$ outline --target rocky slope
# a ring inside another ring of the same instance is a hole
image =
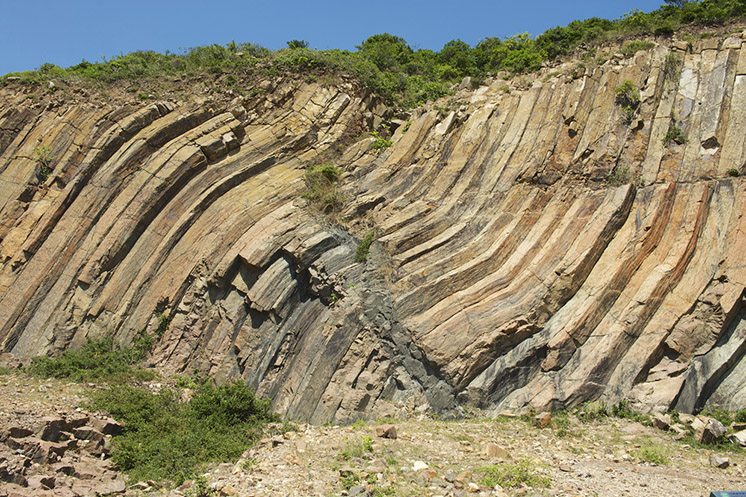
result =
[[[618,56],[587,69],[571,61],[526,78],[495,82],[419,109],[397,127],[392,148],[375,150],[366,131],[391,118],[384,107],[349,83],[326,84],[278,78],[246,89],[247,97],[175,98],[148,104],[108,95],[33,91],[12,84],[0,90],[0,345],[21,360],[79,344],[92,334],[111,332],[123,343],[145,330],[158,336],[152,362],[169,371],[202,371],[220,377],[242,377],[289,417],[317,422],[429,409],[453,413],[466,403],[488,410],[571,406],[595,398],[693,411],[712,401],[730,408],[746,407],[746,313],[743,294],[746,283],[746,182],[733,174],[746,172],[746,33],[685,43],[662,43],[629,59]],[[302,198],[304,167],[331,160],[348,172],[341,180],[346,206],[333,219],[313,211]],[[641,90],[641,106],[628,126],[614,89],[628,79]],[[372,228],[378,237],[367,263],[354,262],[358,238]],[[682,144],[663,142],[674,118],[688,138]],[[682,62],[681,71],[669,71],[671,56]]]

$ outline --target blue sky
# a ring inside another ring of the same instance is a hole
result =
[[[282,47],[289,39],[305,39],[315,48],[353,48],[371,34],[388,32],[404,37],[413,47],[439,49],[448,40],[459,38],[472,44],[488,36],[509,36],[523,31],[537,35],[550,27],[593,16],[616,18],[634,9],[649,11],[658,7],[663,0],[520,0],[516,1],[482,0],[368,0],[363,2],[352,0],[274,0],[0,0],[0,74],[35,68],[46,61],[66,67],[84,60],[95,61],[136,50],[174,51],[206,44],[250,41],[274,49]]]

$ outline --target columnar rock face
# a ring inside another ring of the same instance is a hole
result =
[[[40,106],[6,87],[0,105],[0,345],[19,358],[58,352],[104,331],[127,343],[143,330],[158,336],[152,361],[171,372],[200,370],[220,378],[242,378],[290,417],[320,422],[419,408],[455,412],[466,403],[490,410],[571,406],[593,398],[694,411],[710,401],[732,408],[746,406],[746,218],[746,182],[735,174],[746,172],[746,46],[740,36],[678,48],[662,46],[588,70],[569,63],[509,83],[498,81],[419,109],[395,130],[393,146],[380,153],[362,131],[381,118],[380,106],[343,83],[335,87],[293,82],[265,83],[259,96],[222,105],[214,102]],[[343,168],[344,211],[330,218],[314,211],[302,197],[304,167],[331,160]],[[616,102],[615,87],[629,79],[641,90],[641,104],[630,125]],[[377,239],[367,263],[354,260],[358,238],[372,228]],[[664,140],[673,121],[688,138],[682,143]]]

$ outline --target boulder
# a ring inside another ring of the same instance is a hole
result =
[[[671,426],[671,417],[666,414],[661,414],[659,413],[654,415],[651,419],[652,425],[656,428],[663,431],[668,431]]]
[[[722,469],[729,468],[730,462],[728,458],[714,454],[710,458],[710,465],[717,468]]]
[[[90,420],[90,416],[80,413],[76,413],[72,415],[65,418],[67,431],[75,430],[76,428],[80,428],[88,424]]]
[[[43,419],[44,425],[39,433],[39,437],[44,441],[57,442],[68,439],[70,438],[65,433],[68,428],[66,420],[60,417],[48,417]]]
[[[543,412],[538,414],[533,418],[533,422],[534,426],[542,429],[546,427],[550,424],[552,417],[550,412]]]
[[[38,489],[47,490],[55,488],[56,480],[54,476],[42,475],[35,475],[28,478],[28,487],[31,489]]]
[[[91,423],[94,428],[105,435],[110,435],[114,436],[122,434],[124,428],[122,424],[118,422],[111,418],[94,418]]]
[[[511,459],[510,453],[505,449],[494,443],[489,443],[484,446],[484,455],[489,458],[501,460],[507,460]]]
[[[716,442],[724,437],[727,432],[727,430],[725,426],[714,418],[700,418],[701,423],[696,423],[692,425],[695,431],[695,437],[697,441],[707,444]]]
[[[31,436],[34,432],[30,429],[25,427],[14,426],[9,428],[7,432],[8,436],[15,438],[23,438]]]
[[[91,427],[86,426],[81,428],[77,428],[73,430],[73,434],[78,440],[94,441],[103,443],[105,439],[105,435],[99,431]]]
[[[397,439],[397,430],[395,425],[386,424],[384,425],[380,425],[376,427],[376,435],[381,438],[393,439]]]
[[[743,447],[746,447],[746,430],[743,430],[738,432],[734,433],[729,436],[729,440],[734,443],[736,443]]]

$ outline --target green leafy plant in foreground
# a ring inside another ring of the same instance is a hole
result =
[[[238,382],[217,386],[204,381],[196,390],[191,400],[182,403],[177,390],[165,388],[156,394],[142,387],[126,385],[114,385],[107,389],[92,393],[91,408],[107,412],[124,424],[124,433],[112,441],[112,459],[119,469],[128,473],[132,480],[153,480],[178,484],[192,477],[207,463],[235,460],[260,437],[263,425],[276,419],[267,400],[257,398],[244,383]]]

